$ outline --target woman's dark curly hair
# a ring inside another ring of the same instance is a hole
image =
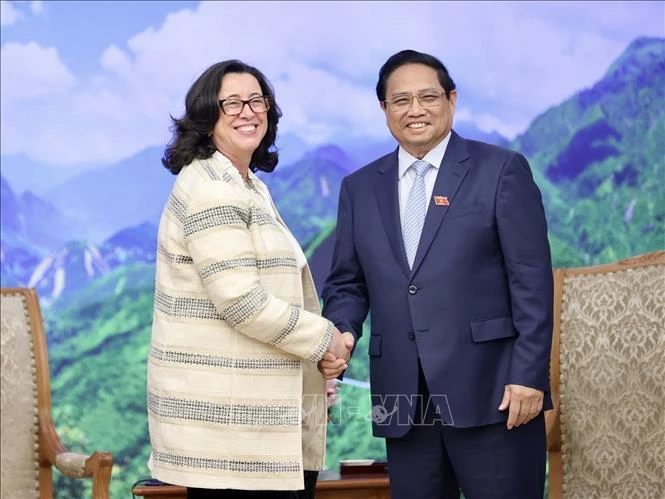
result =
[[[276,102],[273,88],[265,76],[256,68],[237,60],[227,60],[213,65],[199,76],[187,93],[184,116],[179,119],[171,117],[173,136],[166,149],[162,161],[163,165],[175,175],[195,159],[205,159],[212,156],[216,148],[209,135],[220,117],[218,95],[223,77],[229,73],[249,73],[258,80],[263,94],[268,97],[270,105],[267,115],[267,129],[266,134],[253,154],[250,163],[252,171],[260,170],[271,173],[278,162],[278,153],[274,145],[277,134],[278,123],[282,113]]]

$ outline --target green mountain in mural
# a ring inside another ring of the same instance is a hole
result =
[[[326,227],[335,222],[337,210],[338,195],[343,177],[359,166],[340,148],[332,145],[326,145],[309,152],[293,164],[282,168],[278,167],[273,173],[260,175],[269,188],[278,210],[298,241],[306,246]]]
[[[148,475],[146,464],[149,454],[146,403],[146,371],[152,316],[152,306],[154,283],[154,264],[138,262],[119,267],[94,281],[87,288],[57,302],[44,312],[49,349],[54,421],[66,445],[76,452],[90,452],[94,450],[113,451],[114,466],[110,497],[130,497],[130,487],[135,481]],[[63,499],[85,497],[82,484],[57,477],[57,497]]]
[[[544,194],[550,230],[555,266],[583,265],[607,262],[633,255],[665,248],[665,39],[641,38],[634,41],[610,68],[599,82],[539,116],[524,134],[517,138],[513,146],[528,157]]]

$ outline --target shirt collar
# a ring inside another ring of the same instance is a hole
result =
[[[446,151],[451,135],[451,131],[433,148],[421,159],[431,164],[435,169],[439,169]],[[418,158],[413,156],[400,146],[398,152],[398,178],[401,179],[408,169]]]

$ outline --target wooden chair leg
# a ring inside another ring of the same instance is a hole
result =
[[[563,495],[562,490],[563,475],[562,470],[562,456],[560,451],[549,451],[549,482],[548,499],[562,499]]]
[[[112,464],[113,462],[111,453],[107,452],[95,452],[88,460],[86,463],[86,472],[92,472],[92,495],[93,499],[109,499],[109,488],[112,470]]]

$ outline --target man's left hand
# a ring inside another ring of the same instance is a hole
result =
[[[508,430],[526,423],[535,417],[542,411],[544,392],[533,388],[515,384],[510,384],[505,386],[503,398],[499,407],[500,412],[509,408],[509,416],[507,422],[507,426]]]

